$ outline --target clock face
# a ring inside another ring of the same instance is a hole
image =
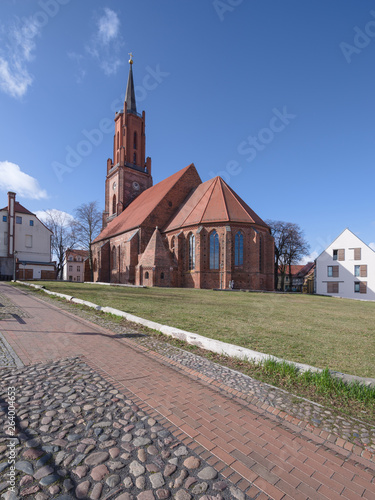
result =
[[[116,190],[117,185],[116,182],[113,182],[113,190]]]
[[[133,182],[133,183],[132,185],[133,187],[137,192],[140,188],[140,186],[138,182]]]

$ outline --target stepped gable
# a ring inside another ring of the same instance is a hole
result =
[[[175,266],[176,264],[171,253],[167,247],[166,243],[161,234],[157,226],[139,262],[139,265],[145,267],[168,267]]]
[[[193,163],[181,170],[155,185],[142,192],[123,212],[112,220],[103,230],[95,240],[94,243],[123,233],[135,228],[142,226],[152,227],[165,225],[188,195],[195,188],[202,182],[196,169]]]
[[[231,189],[221,177],[218,176],[198,186],[180,208],[178,212],[162,231],[167,232],[181,228],[206,223],[235,222],[257,224],[268,228],[266,223]]]

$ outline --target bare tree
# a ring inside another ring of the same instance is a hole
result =
[[[76,240],[73,223],[73,217],[64,212],[56,210],[45,210],[44,214],[41,218],[48,229],[52,231],[51,244],[53,254],[57,262],[56,275],[56,279],[62,279],[63,261],[64,263],[65,253],[66,249],[74,247]]]
[[[289,279],[290,287],[292,284],[292,277],[291,266],[299,261],[302,257],[308,253],[309,249],[309,244],[305,241],[303,232],[297,224],[288,222],[268,220],[265,222],[270,226],[272,235],[275,241],[275,289],[277,289],[278,279],[278,273],[280,269],[282,271],[281,286],[282,290],[284,287],[284,280],[287,267],[289,268]]]
[[[75,217],[74,224],[74,230],[78,245],[89,251],[89,265],[91,280],[93,282],[93,263],[91,245],[93,241],[100,232],[102,223],[102,213],[98,210],[98,201],[92,201],[94,202],[84,203],[74,210]]]

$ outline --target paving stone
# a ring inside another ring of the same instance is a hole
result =
[[[102,451],[104,452],[97,452],[93,453],[90,455],[84,460],[85,464],[92,466],[93,465],[98,465],[104,462],[108,459],[110,453]]]
[[[145,470],[145,467],[138,462],[136,461],[134,461],[130,463],[129,469],[130,473],[136,477],[140,476],[140,475],[144,474]]]
[[[90,499],[93,500],[99,500],[101,497],[103,486],[101,483],[96,483],[98,484],[95,484],[92,491],[90,495]]]
[[[157,488],[161,488],[165,483],[165,481],[162,474],[159,471],[158,473],[152,474],[149,477],[151,484],[154,489]]]
[[[76,488],[75,493],[75,494],[78,499],[82,499],[86,498],[90,487],[90,483],[87,479],[86,481],[79,483]]]
[[[217,476],[217,472],[214,468],[210,467],[206,467],[199,472],[198,473],[198,477],[201,479],[206,480],[215,479]]]
[[[108,469],[105,464],[102,464],[95,467],[94,468],[91,472],[90,474],[92,478],[96,481],[100,481],[109,473]]]
[[[186,468],[191,469],[196,469],[200,467],[200,460],[196,457],[190,457],[186,459],[185,460],[183,463]]]

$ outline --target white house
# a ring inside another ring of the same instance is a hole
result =
[[[23,279],[55,279],[55,263],[51,261],[51,238],[52,232],[32,213],[15,200],[16,194],[12,192],[8,192],[8,205],[0,210],[0,279],[12,279],[15,272],[17,277]]]
[[[375,251],[373,250],[348,229],[345,229],[319,256],[316,260],[315,285],[317,294],[336,296],[346,298],[366,300],[375,300]]]
[[[85,261],[87,260],[89,251],[85,250],[73,249],[68,248],[65,253],[65,256],[63,266],[63,279],[70,281],[83,282],[85,275]]]

